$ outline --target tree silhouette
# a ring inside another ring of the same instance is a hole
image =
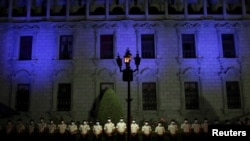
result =
[[[109,88],[107,88],[104,93],[99,105],[97,118],[102,124],[106,122],[107,118],[110,117],[114,123],[117,123],[119,121],[120,117],[123,117],[123,108],[118,97],[115,93],[113,89]]]

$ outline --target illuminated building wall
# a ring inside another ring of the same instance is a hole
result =
[[[250,52],[248,35],[250,32],[248,20],[236,20],[239,18],[227,19],[223,13],[217,17],[210,16],[206,19],[202,19],[198,16],[186,18],[185,13],[176,16],[176,20],[173,15],[167,20],[165,13],[158,15],[156,21],[152,15],[146,21],[144,15],[117,18],[117,20],[113,20],[111,15],[109,20],[106,15],[97,17],[86,14],[90,19],[75,20],[73,16],[67,20],[59,15],[54,17],[42,16],[34,17],[18,15],[17,17],[2,16],[0,26],[0,52],[0,76],[1,102],[20,111],[23,118],[31,118],[50,117],[80,120],[89,118],[93,104],[103,88],[107,86],[113,88],[119,97],[126,113],[127,83],[122,81],[122,76],[116,64],[115,59],[118,52],[122,57],[128,47],[134,57],[138,50],[142,58],[139,72],[134,74],[134,79],[131,83],[132,107],[132,116],[137,119],[157,119],[161,118],[182,120],[184,118],[198,118],[203,121],[204,116],[212,120],[217,119],[222,120],[249,116],[250,107],[249,103],[250,97],[248,93],[250,80],[249,71]],[[102,53],[109,49],[101,50],[102,35],[112,35],[112,55],[102,58]],[[22,94],[21,90],[28,90],[28,95],[18,97],[18,94]],[[67,46],[69,55],[64,57],[63,50]],[[57,94],[65,92],[71,94],[69,97]],[[135,68],[133,60],[131,66]],[[63,86],[65,89],[58,88]],[[29,52],[30,56],[25,53]],[[22,46],[24,51],[21,51]]]

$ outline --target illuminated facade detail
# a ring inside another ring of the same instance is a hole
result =
[[[142,104],[143,110],[157,110],[157,100],[156,95],[157,97],[156,90],[156,83],[152,82],[143,82],[142,85],[142,100],[143,106]]]
[[[103,59],[112,59],[114,58],[113,54],[114,56],[113,50],[114,46],[113,35],[100,35],[100,58]]]
[[[169,1],[163,0],[140,0],[136,1],[122,0],[118,1],[104,0],[92,1],[84,0],[74,1],[64,0],[56,1],[50,0],[51,4],[41,0],[29,0],[24,4],[17,2],[19,0],[0,0],[0,53],[0,87],[1,93],[0,98],[2,102],[20,111],[27,117],[33,118],[46,117],[65,117],[66,120],[72,118],[80,121],[89,118],[94,101],[100,96],[100,84],[110,84],[121,100],[122,105],[126,107],[125,99],[127,92],[126,87],[121,78],[120,73],[115,64],[115,58],[118,52],[124,52],[128,47],[134,53],[139,52],[142,57],[139,71],[134,74],[134,79],[131,83],[131,95],[133,99],[131,103],[131,115],[139,120],[144,119],[165,117],[169,119],[174,118],[198,118],[203,120],[204,116],[210,119],[217,119],[222,120],[226,118],[246,117],[250,110],[249,98],[248,93],[250,89],[249,84],[250,80],[249,73],[250,52],[248,35],[250,31],[250,6],[248,1],[244,0],[234,3],[222,2],[218,0],[206,4],[205,0],[189,1],[182,3],[178,0]],[[29,86],[29,95],[22,99],[17,95],[22,85]],[[153,86],[152,96],[147,97],[147,83]],[[63,88],[68,92],[64,94]]]
[[[30,99],[30,85],[28,84],[18,84],[17,89],[16,96],[16,100],[15,109],[18,111],[24,112],[28,112],[29,110],[30,102],[29,97]]]
[[[19,56],[19,60],[31,60],[32,58],[32,36],[22,36],[20,37],[20,41]]]
[[[155,58],[155,43],[154,34],[142,34],[141,37],[141,50],[142,58],[148,59],[152,59]]]

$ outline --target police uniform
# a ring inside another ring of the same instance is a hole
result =
[[[152,129],[150,125],[149,125],[147,121],[146,121],[142,127],[141,132],[142,130],[143,140],[144,141],[150,141],[151,139],[151,135]]]
[[[67,126],[64,121],[65,120],[61,120],[61,123],[57,125],[58,135],[58,137],[59,141],[63,141],[66,140],[67,132]]]
[[[156,136],[156,140],[159,141],[163,141],[164,140],[164,136],[166,131],[164,125],[163,127],[161,123],[158,123],[158,124],[155,129]]]
[[[49,141],[53,141],[56,140],[56,125],[55,125],[53,120],[50,120],[50,124],[48,124],[48,133]]]
[[[21,119],[19,119],[17,120],[16,129],[16,136],[17,140],[24,140],[25,134],[25,130],[26,128]]]
[[[138,133],[140,129],[139,125],[134,121],[136,120],[133,120],[131,124],[131,140],[134,141],[138,141],[139,139]]]
[[[14,139],[13,136],[14,138],[14,129],[15,129],[14,125],[13,125],[11,120],[8,120],[6,125],[5,130],[6,139],[7,141],[10,140],[10,141]]]
[[[191,132],[191,125],[186,118],[183,123],[182,122],[180,129],[181,127],[182,133],[182,139],[186,141],[189,141],[190,140]]]
[[[78,130],[77,126],[74,121],[71,121],[71,123],[68,127],[69,132],[70,134],[69,133],[70,139],[70,141],[75,141],[76,140],[76,136],[78,132]]]
[[[204,119],[204,121],[201,125],[202,131],[204,134],[208,134],[208,126],[209,124],[207,119]]]
[[[80,139],[82,141],[88,141],[90,128],[89,123],[88,125],[87,121],[84,120],[83,123],[79,126],[80,136],[81,134]]]
[[[47,130],[47,123],[45,123],[44,118],[40,118],[40,122],[38,124],[38,140],[42,140],[40,141],[46,140]]]
[[[176,141],[177,140],[177,136],[178,126],[174,123],[176,122],[172,120],[170,124],[168,126],[169,135],[170,141]]]
[[[199,124],[197,118],[196,120],[195,118],[194,123],[192,123],[191,127],[192,131],[193,135],[192,133],[192,138],[195,140],[199,140],[201,133],[201,124]]]
[[[29,124],[28,127],[28,137],[27,135],[28,139],[28,140],[33,141],[35,138],[35,125],[33,120],[31,119]]]
[[[126,137],[125,135],[126,129],[127,128],[126,124],[123,120],[123,119],[122,117],[118,123],[117,122],[116,129],[118,134],[117,135],[117,139],[120,141],[125,141]]]
[[[113,122],[112,123],[111,119],[108,119],[104,126],[105,138],[106,141],[113,141],[114,139],[114,135],[113,134],[115,130],[115,126]]]
[[[94,141],[101,141],[102,139],[102,134],[103,130],[102,125],[99,124],[99,120],[98,122],[97,120],[95,125],[93,125],[93,130],[92,128],[94,136],[93,139],[94,137]]]

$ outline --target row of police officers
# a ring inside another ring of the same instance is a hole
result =
[[[108,118],[106,123],[102,126],[98,120],[91,126],[85,119],[78,125],[72,120],[70,124],[66,124],[64,120],[62,120],[56,125],[52,119],[49,123],[45,122],[43,117],[41,117],[39,122],[36,125],[33,120],[30,120],[29,124],[25,125],[21,119],[18,119],[16,124],[12,124],[11,120],[7,121],[6,126],[1,128],[1,134],[7,141],[11,140],[15,141],[20,140],[35,141],[33,140],[44,141],[53,141],[57,140],[62,141],[119,141],[125,141],[127,136],[126,137],[127,126],[123,118],[120,118],[119,122],[115,124],[112,122],[111,118]],[[202,140],[207,137],[208,131],[208,126],[209,124],[206,118],[203,123],[199,123],[197,119],[196,119],[191,123],[186,119],[181,123],[179,127],[173,119],[169,125],[163,125],[163,122],[158,122],[156,126],[152,125],[146,120],[140,128],[139,124],[133,119],[130,126],[131,130],[131,141],[165,141],[163,140],[176,141],[180,139],[186,141],[197,140]]]

